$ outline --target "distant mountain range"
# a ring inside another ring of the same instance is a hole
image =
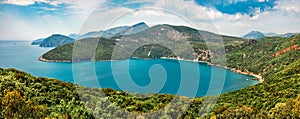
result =
[[[32,45],[38,45],[41,47],[55,47],[59,46],[73,42],[77,40],[88,38],[93,38],[100,37],[109,39],[115,37],[126,36],[135,34],[146,30],[150,28],[149,27],[146,23],[142,22],[141,22],[131,26],[122,26],[111,28],[107,30],[103,31],[104,30],[88,32],[82,35],[80,34],[71,34],[67,36],[62,35],[58,34],[51,35],[51,37],[38,39],[32,42]],[[284,37],[288,38],[298,33],[275,34],[277,33],[263,33],[259,31],[251,31],[242,37],[242,38],[249,39],[258,39],[266,37],[271,37],[275,36],[280,37]],[[192,37],[190,38],[194,39],[198,39],[199,35],[195,35],[195,30],[191,32],[191,29],[184,28],[178,30],[190,30],[188,31],[183,31],[186,33],[190,33]],[[212,33],[205,31],[201,31],[203,35],[204,34],[210,35],[214,33]]]
[[[289,33],[283,34],[269,33],[263,33],[259,31],[252,31],[248,33],[241,38],[252,39],[258,39],[266,37],[273,37],[275,36],[280,37],[284,37],[288,38],[294,35],[299,34],[297,33]]]
[[[149,28],[149,27],[146,23],[142,22],[138,23],[132,26],[122,26],[116,27],[103,31],[104,30],[98,31],[89,32],[87,33],[82,35],[78,34],[77,35],[77,39],[81,39],[95,37],[99,37],[108,38],[117,37],[121,36],[134,34],[145,30]],[[75,36],[73,35],[75,34],[71,34],[71,35],[68,36],[70,37]]]
[[[213,50],[220,50],[217,48],[220,48],[218,42],[222,41],[222,45],[229,47],[225,51],[229,51],[233,50],[232,47],[242,43],[250,41],[249,43],[250,45],[252,40],[247,40],[240,38],[228,36],[221,35],[206,31],[199,30],[185,26],[176,26],[164,24],[160,24],[162,25],[157,25],[140,32],[134,34],[128,35],[124,35],[122,38],[118,37],[106,38],[92,37],[79,40],[76,41],[76,46],[81,48],[74,52],[69,49],[73,49],[74,43],[64,45],[60,47],[55,48],[41,56],[40,60],[45,61],[51,61],[58,62],[62,61],[66,62],[75,61],[90,60],[94,61],[113,60],[127,59],[132,57],[147,58],[175,57],[175,52],[177,57],[193,60],[202,60],[206,61],[211,60],[209,56],[218,57],[223,52],[216,52],[213,54],[208,54]],[[112,57],[112,52],[115,46],[120,48],[121,51],[117,51],[114,53],[120,53]],[[194,48],[190,51],[187,51],[188,46]],[[209,51],[207,44],[213,45]],[[187,45],[186,42],[189,42],[191,46]],[[98,49],[96,52],[94,48]],[[168,46],[167,48],[164,46]]]
[[[116,27],[103,31],[93,31],[82,35],[78,34],[71,34],[67,36],[61,35],[59,34],[55,34],[47,38],[44,38],[38,39],[32,42],[32,45],[38,45],[41,47],[55,47],[70,43],[75,41],[75,39],[77,40],[81,39],[97,37],[110,38],[115,37],[119,37],[121,36],[134,34],[145,30],[149,28],[149,27],[146,23],[142,22],[139,23],[132,26],[122,26]],[[63,39],[60,39],[61,38]]]

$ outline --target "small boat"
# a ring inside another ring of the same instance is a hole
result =
[[[149,57],[152,51],[149,51],[148,53],[148,57]]]

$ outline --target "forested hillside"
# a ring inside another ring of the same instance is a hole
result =
[[[148,58],[173,57],[179,57],[192,60],[194,59],[206,61],[210,61],[211,59],[208,54],[212,52],[208,51],[215,47],[215,51],[223,47],[219,46],[224,44],[227,51],[231,51],[231,48],[239,45],[246,42],[253,42],[253,40],[247,40],[235,37],[220,35],[205,31],[200,31],[189,27],[183,26],[157,25],[141,32],[135,34],[111,38],[108,39],[104,38],[88,38],[77,41],[74,43],[64,45],[51,50],[43,55],[42,56],[43,61],[52,61],[56,62],[63,61],[73,61],[90,60],[95,61],[108,60],[112,59],[114,60],[127,59],[131,57]],[[120,53],[115,57],[111,57],[113,52],[119,48],[121,49]],[[189,49],[194,51],[189,53],[189,51],[187,43],[191,44]],[[217,52],[213,52],[214,56],[218,56]],[[136,47],[135,51],[131,52],[131,50]],[[209,44],[211,49],[206,46]],[[176,52],[176,56],[174,55]]]
[[[289,38],[275,37],[268,37],[261,39],[258,41],[254,43],[250,44],[245,44],[245,43],[237,47],[233,47],[232,49],[233,50],[226,53],[227,62],[227,66],[241,70],[246,72],[249,71],[266,76],[271,75],[281,70],[297,60],[300,59],[300,34],[295,35]]]
[[[217,105],[212,113],[212,115],[218,118],[225,118],[223,117],[232,118],[265,118],[269,117],[276,118],[300,118],[300,94],[300,61],[299,59],[295,62],[290,64],[280,71],[266,78],[267,82],[261,83],[254,86],[250,86],[237,91],[227,93],[220,96],[219,100]]]

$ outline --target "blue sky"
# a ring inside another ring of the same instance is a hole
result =
[[[254,30],[265,32],[285,33],[288,32],[300,32],[300,5],[298,0],[194,0],[161,0],[157,1],[149,0],[0,0],[0,28],[2,29],[0,36],[0,40],[33,40],[42,37],[46,37],[52,34],[57,33],[68,35],[72,33],[77,33],[82,34],[89,31],[101,30],[121,25],[131,25],[143,21],[151,26],[164,23],[178,25],[184,25],[200,29],[227,35],[240,36]]]
[[[246,14],[250,16],[254,16],[256,13],[255,14],[256,9],[259,9],[261,13],[262,12],[269,10],[272,10],[276,4],[277,3],[275,2],[279,0],[266,0],[268,1],[262,0],[263,1],[255,0],[196,0],[196,3],[203,6],[213,7],[220,11],[220,12],[230,14],[238,14],[236,13]]]

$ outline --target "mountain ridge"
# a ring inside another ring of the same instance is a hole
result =
[[[58,34],[54,34],[42,40],[39,44],[40,47],[55,47],[60,46],[62,45],[71,43],[75,41],[76,40],[69,37],[62,35]]]
[[[111,28],[106,30],[94,31],[88,32],[82,35],[78,35],[77,33],[77,38],[78,40],[81,39],[92,37],[101,37],[106,38],[119,37],[119,36],[135,34],[135,33],[140,32],[149,28],[149,27],[146,23],[142,22],[140,22],[131,26],[119,26]]]
[[[124,49],[117,59],[128,59],[133,47],[139,47],[144,45],[142,44],[158,44],[156,45],[151,45],[147,46],[140,52],[133,55],[133,57],[137,57],[146,58],[149,51],[156,48],[162,50],[161,52],[166,54],[157,53],[161,55],[154,56],[155,58],[164,57],[174,57],[174,54],[167,51],[168,49],[163,50],[162,45],[164,45],[173,50],[177,53],[179,57],[188,59],[192,60],[196,58],[198,60],[196,57],[200,57],[206,55],[208,51],[206,44],[210,44],[213,46],[219,45],[223,45],[230,47],[247,41],[247,40],[240,38],[229,36],[219,35],[211,32],[198,30],[189,27],[183,26],[175,26],[163,24],[161,25],[157,25],[143,31],[139,32],[135,34],[127,35],[121,37],[109,38],[110,39],[104,38],[89,38],[78,40],[75,44],[84,48],[90,44],[98,40],[100,42],[98,48],[99,52],[96,51],[96,56],[91,52],[87,53],[84,58],[80,58],[77,60],[91,60],[95,61],[102,60],[112,60],[107,56],[111,55],[113,49],[116,43]],[[72,60],[72,51],[66,51],[63,49],[72,49],[74,42],[73,44],[65,45],[52,50],[42,55],[43,59],[59,61],[59,60],[70,61]],[[189,52],[187,55],[184,50],[188,47],[193,47],[193,51]],[[211,47],[210,46],[211,50],[217,50],[222,47],[220,46],[216,47]],[[215,52],[216,57],[223,54],[220,52]],[[191,46],[183,46],[190,41]],[[102,59],[100,55],[105,55],[106,58]],[[100,43],[109,44],[104,46]],[[53,56],[57,56],[59,53],[60,58]],[[101,50],[109,52],[102,52],[101,54]],[[205,58],[206,60],[210,60],[209,58]],[[86,57],[88,53],[90,56]],[[197,55],[193,54],[194,51]],[[223,44],[217,44],[221,42]],[[231,49],[227,49],[228,52]],[[94,55],[96,59],[93,59]],[[65,52],[64,54],[61,52]]]
[[[59,34],[53,34],[50,36],[48,38],[52,36],[55,35],[60,35],[65,37],[65,39],[68,37],[73,39],[78,40],[87,38],[100,37],[100,36],[106,38],[119,37],[125,35],[129,35],[134,34],[140,32],[149,28],[149,27],[146,23],[142,22],[140,22],[131,26],[120,26],[111,28],[104,31],[103,30],[97,31],[93,31],[86,33],[82,35],[73,33],[74,34],[70,34],[67,36]],[[47,41],[43,42],[46,38],[41,38],[39,39],[35,40],[30,44],[35,45],[39,45],[42,47],[54,47],[62,45],[63,44],[55,43],[60,45],[45,45]],[[45,44],[40,45],[42,42]],[[49,39],[46,40],[48,40],[47,42],[50,42]],[[72,42],[67,42],[70,43]],[[60,42],[59,40],[58,42]]]
[[[242,38],[255,39],[259,39],[265,37],[283,37],[288,38],[293,36],[294,35],[299,34],[297,33],[288,33],[280,34],[269,32],[270,33],[265,33],[258,31],[252,31],[248,33],[241,37],[244,37]]]
[[[262,32],[258,31],[252,31],[243,36],[243,38],[252,39],[259,39],[265,37],[265,36]]]

